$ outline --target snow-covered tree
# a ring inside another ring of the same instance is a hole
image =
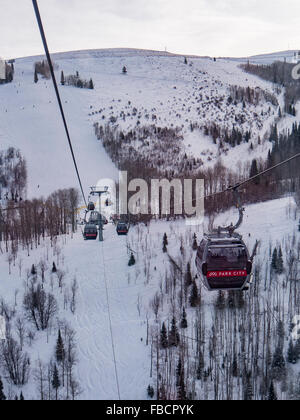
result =
[[[171,325],[171,329],[169,332],[168,338],[169,346],[173,346],[177,347],[180,341],[180,337],[178,332],[175,316],[174,318],[173,316]]]
[[[182,317],[180,325],[181,328],[186,329],[188,327],[187,318],[186,311],[184,307],[183,306]]]
[[[167,348],[168,346],[168,342],[167,331],[165,323],[163,322],[160,335],[160,343],[162,348]]]
[[[55,364],[54,367],[52,381],[52,386],[55,391],[56,399],[57,401],[58,399],[58,391],[61,386],[61,384],[57,367]]]

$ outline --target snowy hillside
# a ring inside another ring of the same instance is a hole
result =
[[[248,60],[252,63],[259,64],[263,64],[265,65],[270,64],[276,61],[282,61],[293,62],[295,52],[296,54],[300,50],[289,50],[285,51],[270,53],[263,54],[251,56],[250,57],[238,58],[232,59],[240,62],[244,62]]]
[[[112,222],[104,226],[104,243],[83,240],[83,226],[76,223],[77,193],[73,190],[57,192],[47,200],[31,200],[24,211],[10,210],[1,218],[0,259],[0,314],[7,320],[9,340],[1,342],[0,374],[6,396],[12,400],[22,392],[26,399],[126,399],[130,400],[157,399],[267,399],[271,389],[281,399],[300,399],[300,339],[294,339],[295,317],[299,312],[300,283],[299,278],[300,243],[297,223],[299,212],[289,184],[279,177],[279,198],[266,201],[268,181],[249,184],[249,199],[257,203],[246,206],[244,222],[239,230],[251,252],[257,239],[260,245],[254,261],[253,282],[248,292],[210,293],[204,289],[195,265],[196,249],[209,225],[227,225],[237,219],[236,209],[206,215],[205,226],[187,226],[184,220],[157,221],[131,226],[128,236],[118,236]],[[126,158],[130,163],[143,159],[155,169],[194,174],[203,169],[210,170],[217,164],[223,163],[226,172],[233,170],[237,176],[248,175],[252,159],[266,159],[272,144],[269,140],[271,127],[276,123],[279,132],[289,130],[300,118],[300,103],[296,104],[297,116],[284,114],[284,89],[244,72],[237,60],[186,57],[153,51],[115,49],[83,51],[54,54],[57,80],[71,75],[92,82],[94,89],[82,89],[65,85],[59,87],[85,192],[103,178],[118,179],[118,168]],[[41,57],[16,59],[14,82],[0,86],[0,156],[9,175],[9,186],[2,187],[2,195],[12,191],[14,166],[22,155],[28,166],[21,165],[19,179],[27,172],[27,198],[45,197],[59,189],[78,186],[51,80],[40,77],[34,83],[34,65]],[[212,177],[207,188],[221,187],[223,169],[216,184]],[[9,158],[2,151],[11,147],[21,152]],[[108,205],[106,216],[116,212]],[[17,198],[25,187],[21,181]],[[276,178],[269,183],[275,188]]]
[[[61,70],[66,75],[78,72],[84,79],[92,78],[95,86],[94,91],[64,86],[60,89],[85,189],[103,177],[117,178],[117,170],[95,138],[93,124],[112,127],[125,133],[136,128],[154,124],[160,127],[179,127],[182,137],[178,159],[186,154],[191,158],[197,158],[196,168],[210,166],[221,158],[224,164],[231,167],[239,158],[251,160],[256,157],[266,157],[270,144],[263,141],[265,133],[278,118],[278,107],[270,102],[283,106],[283,93],[274,90],[272,85],[242,71],[237,63],[230,60],[219,60],[215,62],[208,58],[188,58],[188,65],[184,64],[184,57],[169,54],[134,50],[102,50],[55,54],[54,59],[58,67],[57,78],[59,82]],[[15,77],[13,83],[1,86],[0,95],[0,137],[2,147],[14,146],[26,152],[29,181],[29,196],[51,193],[55,189],[75,185],[76,181],[51,82],[40,78],[38,83],[34,85],[33,66],[39,57],[18,59],[15,64]],[[234,127],[244,133],[251,131],[250,142],[232,148],[226,144],[220,148],[219,140],[216,145],[210,136],[205,136],[205,126],[209,129],[214,125],[230,133]],[[233,86],[255,89],[257,97],[252,104],[238,99],[234,105],[231,101]],[[284,117],[281,123],[283,127],[291,127],[296,118]],[[149,153],[148,149],[143,150],[137,142],[135,147],[142,156]],[[122,66],[127,66],[127,75],[122,74]],[[249,143],[253,143],[254,150],[249,151]],[[258,136],[263,140],[259,146]]]
[[[122,399],[145,399],[147,385],[156,383],[156,367],[151,379],[151,363],[156,364],[156,338],[162,322],[169,323],[174,314],[179,321],[181,316],[179,303],[180,275],[174,268],[167,255],[172,256],[183,269],[189,261],[192,265],[192,275],[195,276],[194,255],[191,247],[192,231],[182,222],[170,223],[158,222],[147,228],[141,226],[132,229],[128,238],[118,237],[113,226],[106,227],[104,232],[105,240],[103,244],[83,241],[80,232],[73,238],[61,237],[52,249],[47,239],[39,249],[31,251],[29,259],[25,253],[19,253],[16,263],[8,277],[8,264],[2,257],[0,267],[2,276],[9,278],[9,282],[1,282],[0,293],[5,299],[6,308],[11,308],[13,326],[21,317],[24,331],[24,349],[30,356],[31,371],[29,383],[21,388],[27,399],[39,398],[39,381],[34,379],[40,361],[44,367],[46,383],[47,364],[54,355],[58,324],[63,332],[66,327],[76,332],[76,362],[73,370],[81,390],[79,399],[118,399],[118,390],[114,367],[109,316],[111,320],[120,393]],[[226,307],[220,312],[215,308],[216,294],[206,292],[197,279],[201,303],[199,308],[190,308],[184,297],[187,315],[188,329],[180,329],[180,340],[186,342],[184,347],[190,356],[186,360],[187,389],[192,390],[195,386],[196,399],[215,398],[214,389],[206,382],[196,381],[197,360],[196,347],[192,345],[197,336],[197,327],[200,313],[205,343],[209,343],[212,332],[211,326],[221,314],[225,314],[228,323],[234,313],[239,314],[241,322],[247,314],[257,322],[253,305],[260,305],[260,312],[266,316],[267,302],[273,306],[274,302],[277,306],[271,314],[270,346],[276,345],[278,320],[282,320],[284,325],[284,353],[290,338],[288,328],[293,309],[288,303],[288,297],[294,294],[286,285],[281,289],[276,288],[288,275],[288,244],[296,238],[295,205],[292,199],[287,198],[247,207],[244,226],[241,230],[248,246],[252,247],[256,239],[261,241],[256,263],[257,270],[251,291],[245,295],[244,309],[235,310]],[[32,277],[30,273],[32,263],[37,267],[36,282],[41,281],[41,261],[45,266],[44,290],[55,293],[60,309],[49,330],[34,332],[32,324],[24,319],[22,300],[23,290],[27,291]],[[286,275],[268,279],[268,285],[264,288],[264,269],[260,268],[263,261],[270,261],[270,247],[278,246],[279,237],[284,250]],[[169,353],[171,369],[175,369],[182,350],[176,347]],[[70,310],[71,294],[75,278],[77,283],[76,307],[73,315]],[[243,384],[239,383],[232,388],[233,398],[242,398]],[[167,232],[169,242],[168,254],[162,253],[162,233]],[[128,268],[129,254],[127,245],[135,251],[136,265]],[[171,286],[170,279],[176,275],[175,301],[167,291]],[[235,219],[236,214],[232,211],[220,218],[219,222],[226,223]],[[59,286],[59,274],[51,273],[52,260],[64,275]],[[289,382],[296,380],[296,372],[300,370],[297,364],[296,371],[287,366]],[[21,390],[7,385],[5,390],[13,395]],[[260,340],[258,350],[263,356],[266,349]],[[204,366],[209,366],[209,360],[204,343],[205,354]],[[161,374],[164,378],[163,353],[161,356]],[[259,397],[259,389],[255,384],[253,396]],[[253,328],[245,324],[248,338]],[[220,353],[217,359],[221,365],[223,351],[219,348]],[[59,390],[60,398],[64,398],[66,390]],[[224,397],[225,388],[218,394],[218,398]],[[269,219],[268,224],[263,223],[267,212]],[[179,250],[180,242],[184,248],[183,255]],[[156,312],[155,299],[160,299]],[[108,296],[107,300],[105,279],[108,286]],[[254,384],[260,377],[253,377]],[[196,232],[200,239],[202,231]],[[261,328],[257,334],[264,334]],[[285,398],[285,390],[280,395]],[[240,345],[237,341],[237,352]]]

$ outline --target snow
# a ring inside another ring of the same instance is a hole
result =
[[[67,320],[75,331],[78,350],[78,363],[76,373],[83,390],[80,399],[90,400],[94,399],[117,400],[118,396],[114,366],[108,309],[109,302],[121,399],[137,400],[146,399],[146,389],[149,383],[150,359],[150,349],[146,345],[146,316],[155,325],[154,315],[150,308],[150,301],[160,286],[161,277],[168,268],[170,262],[161,250],[163,232],[167,232],[169,241],[168,252],[176,258],[179,245],[179,239],[182,234],[189,243],[193,231],[182,221],[175,222],[153,222],[149,228],[137,227],[131,229],[128,237],[117,236],[114,225],[105,226],[103,243],[83,240],[80,232],[73,237],[60,238],[58,245],[62,250],[57,265],[66,272],[65,287],[69,288],[75,276],[78,283],[78,302],[75,315],[62,308],[62,295],[58,288],[54,285],[55,294],[60,302],[59,318]],[[293,198],[287,197],[267,202],[247,206],[244,223],[240,230],[247,245],[251,248],[257,238],[261,241],[257,258],[267,258],[270,244],[276,245],[277,241],[290,238],[296,231],[295,206]],[[0,293],[10,305],[14,306],[14,290],[19,289],[16,311],[22,316],[22,292],[26,270],[30,270],[32,263],[38,264],[41,258],[48,258],[48,266],[57,256],[52,256],[52,251],[47,240],[39,249],[31,251],[29,258],[23,251],[19,255],[16,266],[12,268],[12,274],[8,276],[8,267],[4,254],[0,259],[0,275],[5,280],[0,283]],[[45,363],[53,356],[56,337],[56,331],[54,327],[47,342],[47,333],[38,333],[37,338],[32,347],[27,349],[30,354],[32,368],[40,356]],[[232,210],[222,215],[216,220],[216,224],[227,224],[237,217],[236,211]],[[22,389],[27,398],[36,398],[36,389],[32,381]],[[204,304],[209,314],[211,310],[215,295],[204,291]],[[137,265],[133,267],[128,267],[129,254],[128,245],[136,252]],[[150,277],[147,282],[144,271],[150,256]],[[22,277],[19,276],[18,260],[23,259]],[[50,287],[51,274],[46,272],[46,287]],[[197,233],[200,241],[203,229],[200,225]],[[165,311],[159,315],[163,318],[169,316],[165,306]],[[106,297],[105,278],[108,286],[108,302]],[[188,310],[189,317],[193,317],[193,312]]]
[[[16,66],[15,80],[12,84],[1,86],[0,99],[1,126],[0,131],[1,149],[12,146],[20,149],[24,152],[28,168],[28,197],[45,196],[60,188],[69,188],[78,184],[65,133],[51,81],[41,80],[35,85],[32,78],[33,69],[33,62],[26,62],[20,67]],[[61,90],[62,99],[78,165],[85,192],[89,191],[89,187],[97,184],[98,180],[105,177],[117,180],[118,172],[107,156],[101,145],[95,139],[93,128],[83,110],[88,107],[89,99],[95,92],[72,89]]]
[[[138,226],[131,229],[127,238],[117,236],[114,225],[105,226],[104,242],[84,241],[80,231],[72,237],[60,237],[58,244],[62,251],[58,256],[47,240],[37,249],[31,250],[29,258],[24,250],[20,252],[9,276],[6,253],[0,254],[0,294],[10,306],[15,307],[15,290],[18,290],[16,312],[23,318],[22,297],[26,282],[26,273],[34,262],[37,267],[41,258],[47,260],[46,288],[51,291],[51,278],[55,283],[53,289],[60,306],[58,318],[67,321],[76,332],[78,355],[76,374],[83,390],[80,399],[118,399],[112,345],[114,345],[121,399],[145,400],[150,370],[150,346],[146,346],[146,318],[154,328],[158,328],[150,303],[170,268],[168,256],[162,253],[162,235],[167,231],[169,242],[168,251],[171,256],[177,257],[181,238],[186,246],[185,259],[193,261],[194,256],[190,246],[194,230],[182,221],[172,222],[153,222],[147,227]],[[118,116],[128,105],[129,101],[140,110],[156,113],[161,120],[157,124],[178,125],[177,113],[183,113],[184,144],[188,153],[200,158],[211,155],[214,161],[221,159],[227,167],[238,166],[238,162],[266,156],[270,146],[268,141],[256,146],[254,152],[249,152],[249,145],[244,144],[219,157],[217,148],[208,137],[188,130],[189,122],[197,117],[191,94],[203,82],[206,90],[217,89],[220,95],[226,94],[229,83],[272,91],[272,85],[242,71],[238,63],[231,60],[218,60],[216,64],[208,58],[191,58],[192,67],[184,65],[181,58],[157,52],[115,51],[89,51],[55,55],[54,59],[59,66],[57,78],[63,68],[65,75],[77,71],[85,78],[93,78],[96,87],[94,91],[64,87],[60,89],[85,192],[101,178],[118,179],[118,172],[94,134],[93,123],[100,120],[104,112],[107,120],[112,115]],[[33,64],[36,58],[17,59],[15,80],[12,84],[0,86],[0,133],[1,149],[11,146],[19,147],[27,160],[29,173],[28,196],[46,195],[57,189],[77,185],[73,165],[50,81],[40,79],[38,84],[33,84]],[[288,243],[296,232],[297,210],[292,196],[247,206],[241,232],[247,245],[252,248],[256,239],[261,240],[257,259],[268,262],[270,243],[273,247],[279,242]],[[31,348],[27,343],[25,349],[30,353],[32,368],[40,357],[46,364],[53,355],[56,338],[55,324],[49,334],[39,332]],[[75,276],[79,288],[77,310],[73,316],[69,309],[63,309],[63,296],[56,283],[56,277],[50,273],[51,261],[56,261],[59,268],[65,271],[65,290],[69,290]],[[203,291],[205,312],[208,318],[213,312],[214,294]],[[216,223],[227,224],[238,216],[233,209],[217,217]],[[32,380],[23,388],[27,399],[37,398],[36,387]],[[289,129],[298,118],[288,116],[278,123],[280,130]],[[267,118],[261,131],[262,137],[276,118],[277,113]],[[160,321],[169,318],[169,306],[165,305],[158,316]],[[134,250],[137,261],[136,266],[128,267],[130,249]],[[136,119],[130,119],[124,123],[119,119],[120,126],[129,129],[135,126]],[[182,111],[182,98],[187,99],[193,111]],[[130,73],[126,76],[121,74],[121,67],[126,64]],[[188,315],[191,320],[195,320],[195,313],[189,308]],[[197,232],[199,241],[204,228],[199,225]],[[22,260],[21,277],[18,265]],[[112,344],[109,315],[113,334]],[[283,92],[278,100],[282,105]],[[106,108],[100,115],[98,110]]]
[[[248,57],[240,58],[236,58],[232,59],[232,60],[240,62],[247,62],[248,60],[252,63],[257,64],[267,65],[271,64],[276,61],[282,61],[286,60],[287,62],[292,63],[294,62],[294,54],[299,52],[298,51],[300,50],[289,50],[285,51],[256,55]]]
[[[159,52],[117,49],[113,50],[85,51],[55,54],[54,59],[58,67],[56,74],[59,83],[61,70],[67,75],[78,71],[83,78],[93,78],[95,86],[94,91],[64,86],[59,86],[73,145],[85,192],[101,178],[118,179],[117,170],[108,157],[101,144],[95,138],[93,126],[95,122],[106,124],[112,116],[116,117],[118,127],[127,131],[135,127],[138,119],[142,125],[152,124],[151,117],[154,113],[157,117],[156,125],[182,127],[186,151],[202,157],[203,150],[210,149],[212,160],[202,159],[205,166],[212,166],[219,158],[214,144],[203,136],[198,130],[191,135],[189,123],[196,122],[200,125],[214,121],[220,126],[232,128],[235,124],[235,115],[242,112],[242,106],[218,109],[213,103],[215,99],[228,97],[230,85],[257,88],[274,93],[272,84],[244,72],[239,67],[239,63],[229,59],[220,59],[215,62],[209,58],[188,57],[188,65],[183,64],[183,57]],[[15,65],[16,72],[14,82],[0,87],[0,135],[1,147],[14,146],[24,151],[27,160],[29,176],[28,196],[47,195],[56,189],[77,185],[73,164],[55,97],[52,82],[41,78],[36,85],[33,81],[33,65],[40,57],[17,59]],[[271,114],[268,114],[269,103],[262,103],[257,107],[247,105],[246,121],[241,128],[245,131],[251,129],[254,145],[256,148],[258,134],[262,139],[277,117],[277,110],[271,106]],[[223,163],[231,168],[238,155],[243,156],[248,155],[246,145],[227,151],[227,156],[223,156]],[[263,157],[267,155],[269,145],[264,145],[248,156],[249,160],[257,155]],[[254,123],[254,113],[260,114],[261,109],[266,113],[261,122],[263,127]],[[122,111],[131,115],[124,121],[119,116]],[[128,70],[128,75],[121,74],[121,69],[125,64]],[[134,106],[137,110],[137,116],[132,115]],[[283,92],[278,98],[282,105]],[[286,117],[282,123],[285,127],[285,120],[290,121],[290,117]],[[203,100],[198,100],[201,93]],[[192,148],[187,147],[192,142]]]

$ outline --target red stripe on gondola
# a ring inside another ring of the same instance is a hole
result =
[[[98,235],[94,234],[87,234],[84,236],[91,237],[95,237]]]
[[[207,278],[224,277],[245,277],[248,275],[246,270],[224,270],[220,271],[211,271],[207,273]]]

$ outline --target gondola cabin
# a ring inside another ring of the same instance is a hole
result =
[[[117,227],[117,229],[116,230],[118,235],[127,235],[129,230],[129,227],[127,223],[123,222],[118,222]]]
[[[87,240],[96,240],[98,235],[98,231],[96,225],[92,224],[86,224],[84,230],[84,239]]]
[[[206,236],[202,241],[197,251],[196,262],[197,269],[205,286],[209,291],[222,290],[246,290],[249,282],[252,270],[252,263],[247,248],[240,235],[234,233],[231,237],[229,234],[216,234]]]
[[[95,204],[93,202],[89,202],[88,205],[88,211],[94,211],[95,209]]]

